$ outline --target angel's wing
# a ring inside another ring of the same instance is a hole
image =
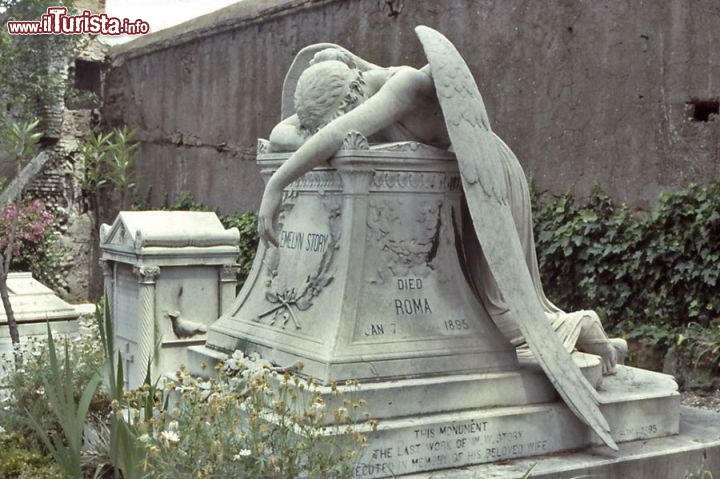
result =
[[[503,170],[482,97],[466,64],[451,42],[441,34],[427,27],[419,26],[416,31],[427,57],[452,144],[458,161],[465,193],[477,237],[492,274],[527,343],[551,382],[570,409],[610,447],[617,450],[617,446],[611,436],[608,424],[598,406],[598,395],[572,360],[546,318],[533,284],[507,199],[506,185]]]
[[[291,116],[295,113],[294,96],[298,79],[304,70],[308,68],[310,61],[316,53],[325,49],[332,48],[343,48],[338,45],[330,43],[317,43],[304,48],[298,52],[293,61],[284,80],[282,93],[281,108],[281,119],[285,119]]]

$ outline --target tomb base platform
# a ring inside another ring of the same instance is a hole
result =
[[[655,479],[697,477],[717,477],[720,472],[720,414],[700,409],[680,406],[679,434],[659,438],[643,439],[621,443],[618,453],[601,446],[591,447],[570,454],[564,453],[513,459],[496,463],[454,468],[435,472],[414,473],[400,476],[404,479],[517,479],[524,478],[529,470],[532,479],[569,479],[581,477],[586,478],[619,479]],[[701,476],[700,470],[710,472],[715,476]]]
[[[668,375],[620,365],[616,375],[601,377],[599,357],[577,353],[572,357],[589,380],[597,385],[602,411],[620,448],[618,453],[600,445],[601,441],[563,403],[544,374],[536,365],[525,363],[516,371],[452,375],[361,383],[358,388],[338,386],[341,395],[334,394],[331,386],[318,386],[329,412],[342,406],[342,399],[365,400],[372,417],[380,422],[375,432],[365,423],[356,427],[368,437],[368,442],[354,470],[354,478],[379,478],[409,475],[416,478],[463,477],[508,477],[522,476],[533,464],[549,460],[556,453],[574,451],[561,457],[576,464],[575,457],[598,457],[609,465],[625,459],[636,461],[637,442],[677,435],[680,431],[680,398],[675,380]],[[192,353],[208,365],[223,359],[221,354],[197,346]],[[506,469],[507,461],[520,460],[516,469]],[[442,470],[438,475],[417,475]],[[651,477],[618,475],[613,477]],[[561,477],[550,474],[542,477]],[[577,463],[586,467],[584,460]],[[653,477],[676,477],[657,475]]]
[[[449,410],[446,398],[458,396],[453,393],[445,395],[447,377],[441,381],[428,388],[420,404],[435,404],[436,413],[415,413],[415,395],[395,395],[395,401],[402,403],[393,418],[387,417],[386,404],[369,399],[368,407],[380,420],[377,431],[367,431],[368,445],[355,469],[355,477],[378,478],[522,458],[583,449],[602,443],[560,400],[519,404],[528,392],[520,386],[506,388],[504,407],[470,407],[463,409],[457,404],[449,405],[458,409]],[[619,443],[656,438],[679,434],[680,399],[674,379],[667,375],[629,367],[620,366],[616,375],[603,378],[598,389],[603,414],[609,422],[613,437]],[[485,382],[478,382],[474,388],[465,383],[461,397],[470,403],[474,396],[485,396],[497,386],[492,378]],[[609,457],[616,453],[607,448],[600,448]],[[403,416],[398,414],[404,406],[410,414]],[[548,383],[537,389],[543,392]]]

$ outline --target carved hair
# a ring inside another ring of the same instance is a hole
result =
[[[350,111],[366,99],[365,84],[361,71],[348,67],[345,63],[335,60],[327,60],[312,65],[303,72],[298,80],[294,99],[296,112],[300,121],[300,132],[304,135],[308,136],[313,134],[336,118]]]

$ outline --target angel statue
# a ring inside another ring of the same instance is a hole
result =
[[[516,346],[519,356],[533,355],[570,409],[610,447],[617,450],[608,425],[598,406],[599,396],[569,356],[574,349],[601,356],[604,374],[613,374],[616,364],[623,362],[627,347],[623,339],[608,339],[597,315],[593,311],[564,312],[546,298],[540,280],[534,244],[528,186],[519,162],[507,145],[492,132],[484,103],[469,69],[453,45],[442,34],[420,25],[415,29],[430,63],[420,69],[404,66],[384,68],[368,62],[340,47],[326,44],[305,48],[298,56],[314,54],[296,81],[294,97],[295,113],[278,124],[271,133],[270,143],[272,150],[294,152],[268,180],[259,211],[259,233],[263,243],[277,246],[276,225],[284,188],[305,173],[327,161],[339,150],[346,135],[351,131],[359,132],[373,142],[410,140],[454,150],[458,161],[469,218],[462,233],[464,256],[461,260],[471,279],[471,285],[500,331]]]

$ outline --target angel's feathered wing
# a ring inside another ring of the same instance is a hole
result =
[[[546,319],[543,308],[537,296],[512,216],[502,167],[483,100],[468,67],[451,42],[441,34],[427,27],[419,26],[416,31],[428,59],[436,90],[450,137],[458,162],[466,198],[473,222],[475,231],[491,273],[527,343],[551,382],[573,413],[586,424],[610,447],[617,450],[617,446],[610,435],[609,426],[598,406],[597,393],[579,370]]]

